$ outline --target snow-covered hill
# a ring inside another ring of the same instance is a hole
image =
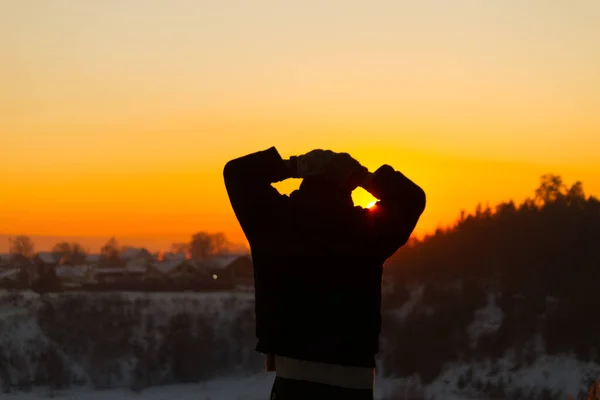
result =
[[[43,299],[31,294],[0,294],[0,385],[6,398],[32,399],[57,394],[64,398],[127,399],[138,396],[142,390],[144,399],[152,400],[177,398],[250,400],[267,398],[274,375],[262,372],[262,358],[254,352],[255,343],[252,293],[172,293],[150,294],[129,293],[111,294],[72,293],[49,296]],[[421,388],[419,376],[400,377],[386,365],[395,365],[385,358],[396,357],[403,344],[395,341],[394,330],[384,329],[376,389],[378,399],[426,398],[443,399],[477,398],[538,399],[547,398],[566,399],[567,393],[574,395],[586,392],[591,382],[600,377],[600,368],[597,364],[580,362],[570,355],[548,356],[543,353],[543,340],[539,338],[534,361],[527,365],[520,365],[514,352],[509,351],[501,357],[482,357],[476,361],[447,363],[437,378]],[[473,320],[463,328],[473,345],[484,335],[495,331],[504,323],[502,311],[495,303],[495,296],[489,295],[486,304],[476,311]],[[401,308],[388,310],[387,314],[400,322],[414,313],[429,311],[421,303],[422,288],[417,288]]]

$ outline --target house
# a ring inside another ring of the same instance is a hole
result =
[[[31,282],[30,278],[30,274],[26,268],[13,267],[9,267],[0,270],[0,288],[13,289],[25,289],[30,287]]]
[[[62,291],[62,287],[60,281],[56,275],[56,270],[59,260],[56,254],[51,252],[40,252],[35,255],[33,262],[34,267],[33,272],[30,276],[31,278],[31,287],[33,291],[39,293],[58,292]]]
[[[155,262],[151,262],[147,269],[145,274],[144,279],[149,280],[160,280],[166,278],[170,269],[174,267],[171,262],[161,261],[157,261]]]
[[[11,263],[13,256],[12,254],[0,254],[0,269],[7,268],[11,267]]]
[[[148,250],[144,248],[127,248],[121,252],[120,256],[121,260],[122,260],[126,263],[134,259],[141,259],[152,260],[153,258],[152,254]]]
[[[34,259],[34,263],[37,265],[50,265],[55,266],[57,265],[59,260],[55,253],[51,252],[39,252],[35,255]]]
[[[150,280],[157,279],[165,279],[183,281],[194,281],[200,279],[205,279],[209,276],[204,269],[200,268],[196,262],[191,260],[174,258],[175,259],[164,261],[166,260],[151,263],[148,268],[146,278]]]
[[[146,270],[150,265],[152,263],[152,259],[149,259],[145,257],[134,257],[126,262],[125,267],[125,268],[132,269],[142,269]]]
[[[176,252],[178,253],[172,252],[165,252],[160,255],[160,260],[163,261],[173,261],[177,260],[182,261],[189,259],[188,255],[186,253],[182,252]]]
[[[35,255],[33,262],[37,274],[40,275],[47,273],[51,270],[56,268],[59,262],[59,260],[55,253],[49,252],[40,252]]]
[[[28,268],[32,266],[32,261],[25,256],[21,254],[0,254],[0,269],[7,268]]]
[[[186,260],[181,262],[174,268],[170,271],[169,276],[171,279],[182,280],[208,280],[208,274],[206,270],[196,262],[191,260]]]
[[[93,278],[93,268],[87,265],[78,265],[76,266],[60,266],[56,267],[56,274],[60,281],[63,287],[77,288],[82,286],[83,284],[90,283]]]
[[[86,256],[86,260],[85,260],[87,265],[96,266],[98,266],[100,263],[102,259],[102,255],[100,254],[87,254]]]
[[[145,268],[114,267],[101,267],[97,268],[93,268],[90,279],[98,283],[114,283],[138,281],[142,281],[147,272]]]
[[[147,249],[143,248],[127,248],[120,253],[120,258],[121,264],[128,268],[132,269],[136,269],[147,268],[150,262],[154,259],[151,253]]]
[[[252,259],[250,255],[246,254],[225,254],[214,256],[204,261],[203,265],[213,280],[217,281],[230,283],[233,287],[240,288],[254,287],[254,273]]]
[[[0,272],[0,282],[3,282],[4,280],[15,281],[20,272],[20,269],[16,268],[6,268],[1,271]]]

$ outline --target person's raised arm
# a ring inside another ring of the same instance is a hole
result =
[[[294,177],[295,173],[289,162],[282,158],[275,147],[270,148],[240,157],[227,162],[223,171],[225,186],[234,212],[242,228],[247,236],[262,226],[266,227],[276,215],[287,197],[281,194],[270,184]]]
[[[386,260],[407,242],[425,208],[426,202],[426,195],[422,188],[417,185],[400,172],[395,170],[390,165],[383,165],[375,172],[370,175],[365,184],[361,186],[379,200],[373,208],[367,211],[369,216],[379,251]]]

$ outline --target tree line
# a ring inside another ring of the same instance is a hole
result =
[[[232,244],[223,232],[216,233],[201,231],[192,235],[188,242],[178,242],[171,245],[169,251],[173,253],[184,253],[194,260],[201,260],[211,256],[226,253],[232,248]],[[66,265],[81,265],[85,264],[90,251],[77,242],[62,241],[53,246],[51,252],[56,260]],[[99,254],[100,258],[99,265],[123,266],[121,255],[133,247],[126,245],[121,245],[116,237],[111,237],[101,248]],[[19,256],[26,259],[31,260],[36,256],[35,244],[31,237],[26,235],[21,235],[9,239],[9,253],[14,256]]]
[[[445,363],[500,358],[508,351],[514,351],[516,368],[532,364],[540,353],[539,343],[534,338],[541,338],[544,354],[573,354],[582,361],[600,361],[600,326],[597,322],[600,299],[598,288],[600,280],[600,202],[597,197],[586,195],[581,181],[567,185],[559,175],[542,175],[538,188],[520,204],[510,201],[502,202],[493,207],[479,205],[471,214],[463,212],[453,225],[411,242],[396,253],[386,266],[395,284],[395,291],[384,300],[385,308],[397,309],[407,302],[414,284],[424,285],[421,306],[401,321],[389,316],[384,319],[383,330],[393,344],[385,356],[388,370],[405,376],[418,372],[426,383],[439,374]],[[475,344],[469,336],[467,327],[476,318],[476,310],[486,305],[492,294],[496,305],[503,313],[502,323],[498,330],[483,334]],[[466,374],[462,379],[463,384],[474,384]],[[490,382],[478,382],[485,387]]]
[[[440,229],[420,240],[415,240],[397,252],[390,261],[396,281],[425,280],[447,281],[454,279],[484,281],[490,285],[497,285],[500,291],[512,293],[523,293],[581,300],[594,293],[595,285],[600,277],[600,202],[595,196],[586,196],[582,183],[578,181],[571,185],[565,184],[559,175],[543,175],[534,193],[520,204],[510,201],[500,203],[493,208],[480,205],[470,214],[463,212],[453,225],[445,229]]]

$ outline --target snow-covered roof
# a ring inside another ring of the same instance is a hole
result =
[[[56,272],[57,276],[62,277],[76,277],[83,278],[89,270],[88,266],[60,266],[56,268]]]
[[[156,270],[163,274],[168,274],[170,273],[181,265],[187,263],[193,267],[193,268],[197,268],[197,264],[193,261],[191,261],[184,259],[183,260],[179,259],[170,260],[157,262],[152,263],[151,266]]]
[[[146,268],[146,267],[150,260],[147,260],[143,258],[139,258],[135,257],[134,258],[126,260],[126,268]]]
[[[177,267],[182,264],[182,261],[176,260],[171,260],[169,261],[155,262],[151,264],[152,268],[159,272],[163,274],[167,274]]]
[[[204,265],[210,268],[222,269],[227,267],[233,263],[233,262],[242,257],[250,257],[250,254],[225,254],[223,255],[219,255],[208,258],[210,259],[205,260]]]
[[[0,280],[3,279],[8,279],[16,277],[19,274],[20,270],[19,268],[12,268],[8,269],[0,271]]]
[[[91,263],[95,263],[99,262],[102,256],[100,255],[102,254],[89,254],[87,255],[86,256],[86,262]]]
[[[121,253],[121,257],[124,258],[133,258],[139,255],[142,251],[142,249],[138,248],[129,248]]]
[[[0,266],[4,267],[19,266],[23,266],[27,264],[31,264],[34,262],[23,255],[17,254],[2,254],[0,257]]]
[[[94,274],[101,274],[99,275],[106,274],[128,274],[133,273],[142,274],[146,272],[146,268],[137,268],[129,267],[131,268],[113,267],[103,267],[99,268],[95,268],[94,270]]]
[[[39,252],[37,255],[38,257],[42,262],[50,264],[58,262],[57,261],[54,253],[50,252]]]
[[[150,254],[147,249],[143,248],[128,248],[120,254],[121,258],[125,259],[129,259],[137,257],[142,255],[145,254],[149,255]]]
[[[181,252],[177,253],[169,252],[167,252],[163,254],[163,261],[184,261],[188,258],[187,257],[186,253]]]

